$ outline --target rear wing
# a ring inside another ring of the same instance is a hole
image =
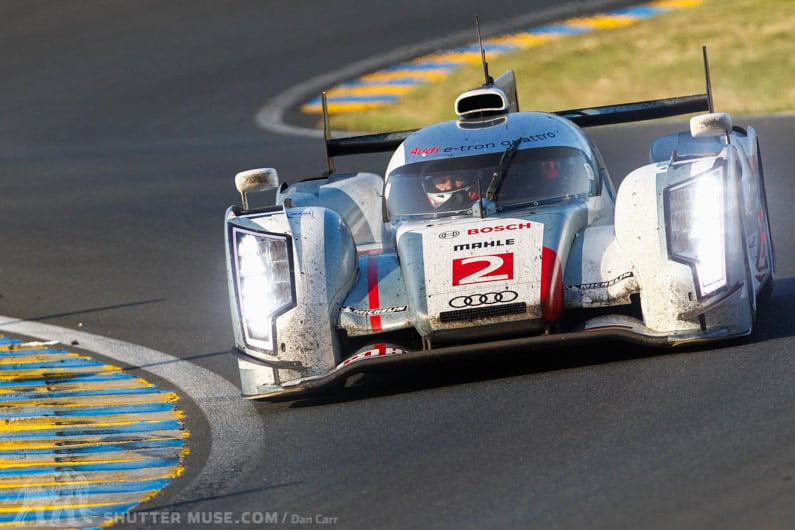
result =
[[[695,95],[621,104],[596,107],[587,109],[579,109],[560,111],[554,113],[572,121],[581,127],[587,127],[625,123],[665,118],[674,116],[708,111],[710,107],[708,94],[699,94]]]
[[[587,108],[558,111],[553,113],[570,120],[581,127],[590,127],[644,121],[707,111],[711,109],[710,97],[707,93],[686,96]],[[332,158],[340,156],[393,151],[417,129],[339,138],[330,138],[330,129],[325,125],[325,141],[330,170],[334,170]]]
[[[587,108],[558,111],[553,113],[568,119],[583,128],[588,127],[644,121],[702,112],[714,113],[710,71],[707,48],[703,45],[702,53],[706,85],[706,93],[693,95]],[[349,155],[393,151],[417,129],[334,139],[331,136],[325,91],[322,95],[322,102],[324,121],[324,135],[330,172],[334,171],[333,157]],[[486,82],[484,87],[497,85],[509,95],[510,111],[518,111],[515,81],[513,71],[508,71],[494,81],[489,74],[484,51],[480,37],[479,23],[476,16],[481,54]]]

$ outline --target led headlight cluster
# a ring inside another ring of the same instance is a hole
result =
[[[723,167],[717,167],[695,177],[667,188],[664,196],[665,212],[668,223],[668,248],[671,259],[691,266],[695,271],[700,297],[710,296],[726,284],[726,195]]]
[[[235,267],[235,279],[243,334],[247,345],[263,350],[274,351],[274,318],[296,304],[293,280],[292,256],[289,237],[283,235],[257,232],[233,226],[231,241]]]

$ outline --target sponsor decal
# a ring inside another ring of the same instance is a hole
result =
[[[474,151],[491,150],[497,149],[500,147],[509,147],[513,144],[513,140],[502,140],[499,145],[495,142],[491,142],[475,144],[464,144],[457,146],[448,146],[443,148],[436,146],[425,148],[415,147],[407,154],[418,156],[423,156],[441,153],[461,153]],[[538,134],[526,136],[521,138],[521,143],[535,143],[556,138],[556,133],[550,131]]]
[[[449,306],[456,309],[460,309],[468,307],[476,307],[486,305],[491,305],[511,302],[517,299],[519,295],[515,291],[507,290],[505,291],[459,296],[452,299],[448,302]]]
[[[503,253],[501,254],[467,257],[454,259],[452,263],[452,274],[453,286],[465,285],[488,282],[510,280],[514,278],[514,253]]]
[[[496,149],[496,143],[487,143],[485,144],[463,145],[456,147],[447,147],[442,150],[446,153],[453,152],[461,152],[474,151],[486,149]]]
[[[409,353],[409,351],[399,347],[391,346],[384,344],[377,344],[372,346],[372,348],[366,351],[358,353],[346,359],[336,367],[339,368],[346,366],[352,363],[374,358],[401,355]]]
[[[415,147],[408,153],[411,155],[420,156],[424,156],[432,154],[436,154],[440,152],[440,146],[436,146],[428,148],[421,149],[421,148]]]
[[[425,292],[428,316],[437,316],[447,312],[466,311],[470,309],[481,311],[495,309],[499,306],[526,303],[534,315],[539,312],[544,224],[539,221],[516,218],[494,218],[426,227],[422,234],[422,264],[425,280]],[[506,293],[500,295],[501,300],[490,302],[487,296],[481,303],[481,293],[497,293],[509,289],[514,293],[511,297]],[[460,232],[458,238],[440,240],[440,234],[452,231]],[[431,318],[431,325],[434,329],[445,324]],[[458,299],[450,306],[450,301],[460,296],[470,296],[471,299]],[[478,307],[463,304],[483,304]],[[394,304],[405,302],[394,300]]]
[[[288,209],[286,214],[288,218],[303,217],[309,217],[314,218],[315,216],[313,210],[306,209],[300,208],[292,208]]]
[[[521,138],[521,143],[531,143],[543,141],[548,139],[552,139],[556,137],[556,133],[549,131],[551,132],[542,133],[537,135],[533,135]],[[511,140],[503,140],[500,144],[506,147],[510,147],[514,142]]]
[[[595,289],[607,288],[616,284],[623,280],[634,276],[633,272],[628,271],[611,280],[577,285],[569,285],[565,287],[566,290],[571,291],[575,291]]]
[[[451,231],[446,231],[438,234],[439,238],[444,240],[446,239],[450,239],[458,237],[460,234],[460,232],[456,230],[449,230]]]
[[[368,316],[381,315],[393,313],[403,312],[407,311],[407,306],[399,306],[382,308],[360,309],[350,306],[342,306],[340,310],[361,316]]]
[[[481,242],[469,243],[457,244],[453,246],[453,251],[459,251],[495,247],[510,246],[515,244],[515,239],[509,239],[505,240],[487,241]]]
[[[533,226],[530,222],[520,222],[518,223],[511,223],[506,225],[488,226],[477,228],[472,228],[467,231],[467,235],[486,234],[496,232],[508,231],[525,229],[529,229]]]

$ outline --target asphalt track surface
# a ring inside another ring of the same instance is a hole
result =
[[[195,528],[274,526],[326,526],[342,528],[789,528],[795,519],[794,298],[793,244],[788,238],[795,193],[788,172],[794,126],[791,116],[738,120],[756,127],[761,137],[778,265],[773,298],[762,310],[753,339],[713,348],[664,353],[618,344],[600,351],[528,352],[499,363],[475,363],[372,377],[344,394],[323,400],[254,405],[232,399],[238,369],[226,352],[232,343],[224,269],[222,217],[226,207],[239,201],[231,179],[237,170],[272,165],[289,181],[322,172],[326,165],[319,139],[261,129],[254,118],[265,103],[322,75],[349,74],[351,65],[390,60],[447,36],[454,43],[473,28],[472,13],[479,13],[484,32],[630,2],[433,2],[336,2],[322,13],[317,2],[298,1],[276,7],[259,2],[78,2],[6,0],[0,4],[0,160],[2,249],[0,256],[0,315],[50,327],[88,347],[106,340],[123,361],[127,344],[140,345],[146,357],[130,356],[125,363],[181,394],[191,435],[186,473],[119,527],[182,527],[192,516]],[[684,126],[680,123],[595,129],[615,180],[645,160],[649,139]],[[378,170],[383,162],[375,156],[362,162]]]

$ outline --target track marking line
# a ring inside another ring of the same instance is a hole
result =
[[[167,412],[177,401],[177,396],[158,389],[142,379],[83,355],[74,355],[53,346],[79,343],[80,350],[99,354],[105,358],[143,370],[167,381],[195,403],[210,425],[210,449],[206,463],[193,480],[175,496],[174,504],[199,500],[249,466],[264,438],[263,423],[252,403],[241,398],[239,389],[218,374],[173,356],[130,343],[47,324],[0,316],[0,332],[16,334],[48,342],[25,344],[34,360],[25,360],[24,348],[14,339],[0,338],[0,398],[9,398],[0,409],[0,460],[14,467],[0,477],[0,526],[42,523],[57,515],[62,526],[83,526],[88,515],[94,524],[113,522],[107,514],[125,513],[151,498],[183,471],[179,466],[187,451],[181,411]],[[63,450],[67,433],[76,448],[89,452],[105,445],[96,455],[78,457],[67,465],[57,457],[41,456],[54,449]],[[107,446],[108,436],[120,436],[119,446],[125,459]],[[11,464],[21,453],[37,451],[27,465]],[[106,490],[119,481],[119,502],[111,501]],[[95,406],[80,398],[59,410],[64,399],[95,397]],[[52,489],[58,489],[60,511],[47,509],[54,501]],[[123,401],[138,394],[156,394],[155,399]],[[136,483],[141,484],[136,503],[130,500]],[[63,366],[76,361],[72,375]],[[36,357],[47,367],[34,368]],[[82,416],[86,407],[93,409],[89,416]],[[100,502],[90,503],[92,491]],[[12,502],[2,501],[17,493]],[[62,360],[62,367],[49,365]],[[16,475],[26,469],[27,477]],[[144,414],[134,412],[141,405]],[[48,393],[52,403],[46,407]],[[145,449],[147,439],[152,447]],[[176,472],[163,471],[173,467]]]

